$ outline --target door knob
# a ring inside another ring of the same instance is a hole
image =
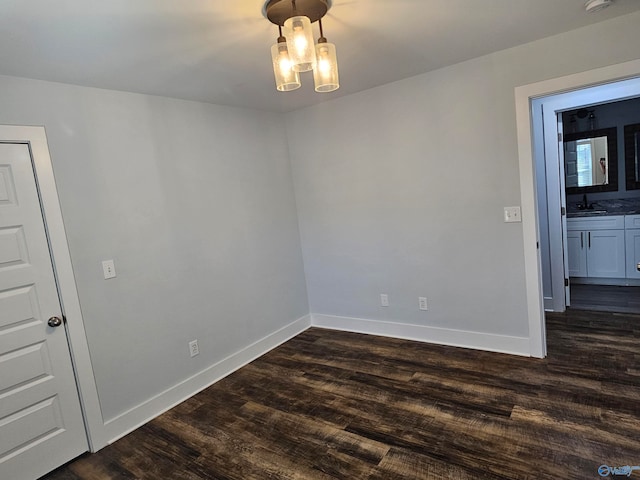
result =
[[[50,327],[59,327],[63,323],[61,319],[62,318],[56,317],[58,316],[53,316],[47,322]]]
[[[640,271],[640,263],[638,263],[637,266],[637,270]]]

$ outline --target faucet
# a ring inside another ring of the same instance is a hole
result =
[[[590,209],[593,209],[593,204],[588,204],[587,197],[587,196],[585,193],[583,196],[583,202],[577,205],[580,210]]]

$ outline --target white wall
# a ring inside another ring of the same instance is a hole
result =
[[[311,310],[315,314],[359,318],[521,338],[528,336],[522,225],[502,223],[502,207],[520,204],[520,195],[514,93],[516,86],[638,58],[640,14],[632,14],[394,83],[288,114],[287,124]],[[430,304],[428,312],[417,311],[417,296],[426,294]],[[389,293],[391,307],[379,307],[379,293]],[[468,346],[478,346],[470,334]],[[435,330],[426,330],[425,339]]]
[[[107,422],[309,313],[292,184],[283,119],[277,114],[0,76],[0,123],[42,125],[46,128],[103,414]],[[118,277],[107,281],[102,279],[101,260],[114,258]],[[198,338],[201,354],[191,360],[187,341]],[[120,427],[135,426],[124,421]]]

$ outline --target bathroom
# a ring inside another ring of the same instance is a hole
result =
[[[566,254],[568,262],[571,308],[633,313],[640,313],[640,97],[562,112],[562,118],[567,216]]]

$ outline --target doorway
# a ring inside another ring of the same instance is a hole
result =
[[[640,286],[635,274],[627,263],[632,262],[633,251],[626,261],[625,232],[625,215],[640,213],[640,189],[627,188],[625,161],[624,128],[628,125],[640,122],[638,111],[640,104],[640,79],[636,78],[534,99],[532,103],[533,138],[537,148],[534,155],[536,168],[537,211],[540,228],[540,251],[544,309],[548,311],[562,312],[568,307],[594,308],[594,299],[601,298],[614,289],[600,289],[587,305],[582,301],[596,285],[616,287]],[[619,304],[628,309],[635,303],[622,300],[624,295],[617,291],[618,302],[603,302],[602,308],[609,311]],[[599,154],[595,162],[580,162],[575,156],[585,156],[592,149]],[[582,168],[580,175],[576,170],[581,163],[593,168],[596,175],[588,176]],[[585,182],[588,177],[594,184],[578,186],[578,176]],[[577,299],[572,299],[573,285],[579,285]],[[607,143],[611,159],[607,159]],[[636,290],[628,290],[627,294],[632,295]]]
[[[640,97],[595,104],[561,112],[561,119],[564,153],[565,192],[567,208],[567,235],[570,239],[565,256],[569,258],[570,308],[575,309],[627,313],[640,313],[640,277],[637,267],[640,252],[635,247],[635,237],[640,235],[640,184],[638,175],[640,163],[637,141],[640,128]],[[611,220],[609,225],[604,230],[604,221]],[[597,230],[582,229],[593,225]]]
[[[523,250],[524,255],[527,315],[531,356],[542,358],[546,356],[546,334],[544,312],[547,299],[543,292],[543,259],[542,250],[544,245],[550,245],[548,223],[546,234],[540,219],[538,205],[541,198],[537,190],[539,174],[535,157],[544,147],[544,137],[545,131],[557,137],[557,118],[548,130],[544,129],[539,102],[536,108],[536,100],[572,91],[584,91],[591,85],[610,86],[612,98],[622,98],[639,95],[625,93],[621,84],[628,79],[635,79],[637,83],[640,76],[640,59],[521,86],[515,88],[516,117],[522,212]],[[548,221],[552,217],[555,226],[561,223],[560,202],[557,202],[555,212],[549,205],[544,211]],[[588,104],[591,100],[587,96],[581,104]],[[555,178],[559,180],[559,166]],[[563,108],[570,108],[577,103],[573,103]],[[564,277],[560,286],[564,289]],[[557,283],[553,288],[558,288]]]
[[[0,477],[19,480],[36,478],[99,444],[99,427],[101,420],[97,398],[70,260],[44,129],[40,127],[0,126],[0,435]]]

